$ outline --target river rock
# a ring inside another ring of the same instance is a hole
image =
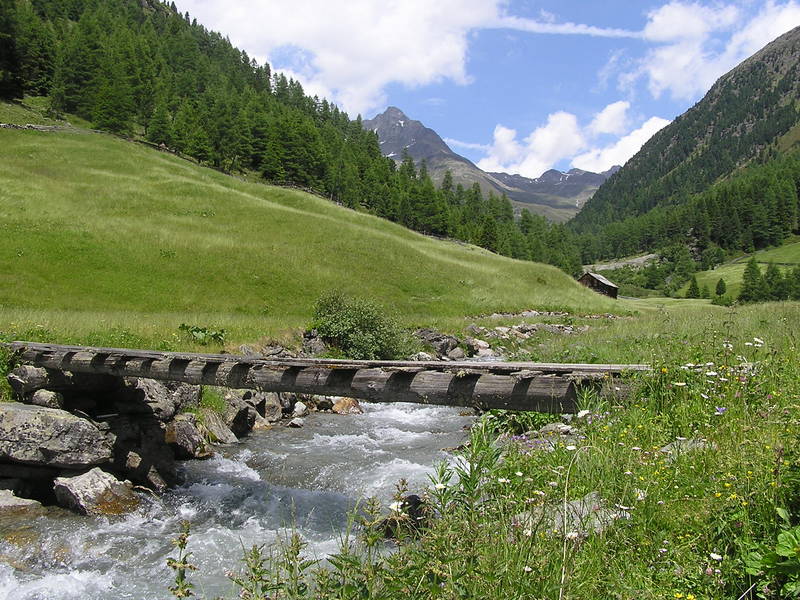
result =
[[[418,352],[409,357],[409,360],[413,361],[424,362],[429,362],[435,360],[436,357],[426,352]]]
[[[335,399],[329,396],[314,396],[314,403],[317,410],[322,411],[327,411],[332,409]]]
[[[304,419],[300,417],[295,417],[288,422],[287,426],[290,427],[295,428],[299,428],[303,427],[305,423],[305,419]]]
[[[200,409],[200,421],[198,429],[203,433],[204,437],[213,443],[225,445],[237,443],[238,439],[228,427],[222,417],[214,411],[208,408]]]
[[[292,413],[292,417],[306,417],[309,413],[309,409],[307,405],[302,401],[298,401],[294,406]]]
[[[166,440],[166,426],[152,414],[148,417],[142,415],[118,415],[108,420],[109,432],[107,436],[113,447],[113,461],[114,469],[137,484],[162,493],[171,485],[177,482],[177,475],[174,452]]]
[[[135,509],[139,503],[139,499],[133,491],[130,482],[121,482],[111,475],[96,467],[85,473],[77,476],[56,478],[54,482],[54,489],[59,505],[84,515],[109,515],[126,513]]]
[[[44,512],[45,510],[41,503],[35,500],[17,497],[10,489],[0,489],[0,516],[8,516],[30,518],[35,516]]]
[[[439,356],[445,356],[451,351],[458,346],[459,340],[454,336],[448,335],[429,328],[425,328],[415,331],[415,336],[426,344],[432,347]]]
[[[169,421],[175,415],[190,407],[199,405],[201,390],[200,386],[191,385],[177,382],[165,382],[143,378],[125,378],[123,387],[114,393],[113,404],[116,411],[122,414],[152,414],[158,419],[163,422]]]
[[[337,414],[343,415],[362,414],[363,410],[356,399],[347,397],[342,397],[337,400],[332,407],[332,411]]]
[[[262,415],[268,422],[273,423],[278,422],[282,416],[282,406],[279,397],[277,393],[263,393],[264,399]]]
[[[64,399],[62,394],[58,392],[43,389],[39,389],[25,397],[23,401],[27,404],[44,407],[58,409],[62,409],[64,406]]]
[[[0,461],[14,462],[35,465],[69,468],[80,468],[107,463],[112,457],[111,447],[102,432],[91,422],[61,410],[11,402],[0,404]]]
[[[211,457],[214,454],[208,448],[202,435],[196,426],[196,417],[192,414],[180,414],[172,421],[166,425],[165,440],[170,446],[174,452],[177,459],[203,459]]]
[[[224,398],[227,406],[223,418],[225,423],[232,433],[238,438],[244,437],[252,431],[258,412],[251,404],[243,399],[241,393],[236,393],[239,391],[233,391],[225,394]]]
[[[302,351],[302,356],[318,356],[323,354],[328,351],[328,347],[319,335],[316,329],[312,329],[312,330],[304,332],[303,336]]]
[[[461,360],[466,358],[466,354],[462,348],[456,347],[446,354],[448,359],[455,360]]]

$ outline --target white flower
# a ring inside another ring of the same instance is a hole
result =
[[[530,529],[524,529],[522,533],[523,533],[523,535],[527,537],[531,537],[533,534],[532,530]]]
[[[571,531],[566,534],[565,537],[568,540],[574,540],[578,539],[579,535],[579,533],[575,531]]]
[[[753,343],[751,342],[745,342],[744,345],[747,346],[753,346]]]
[[[571,451],[573,451],[577,449],[578,448],[574,445],[568,445],[567,447],[566,445],[566,450]]]
[[[755,337],[754,336],[753,341],[758,344],[762,344],[763,345],[765,343],[764,340],[761,339],[757,337]]]
[[[442,483],[438,483],[434,485],[434,488],[437,490],[442,490],[446,489],[446,485]]]
[[[632,472],[630,471],[626,471],[622,474],[630,476],[632,475]]]
[[[397,501],[395,502],[394,502],[389,505],[389,509],[393,512],[398,513],[402,512],[402,503],[403,502]]]
[[[523,472],[519,471],[518,470],[515,474],[515,475],[520,477],[523,476]]]
[[[710,397],[707,395],[708,394],[702,393],[700,394],[703,399],[707,399]]]
[[[630,448],[632,449],[630,450],[635,451],[641,451],[641,447],[635,446],[634,446]]]
[[[714,371],[708,371],[704,374],[709,377],[713,377],[717,376],[718,373]]]
[[[523,569],[524,572],[529,573],[533,570],[532,568],[526,565]]]
[[[558,482],[554,481],[550,481],[549,483],[548,481],[548,486],[553,487],[558,487]]]
[[[533,493],[534,495],[539,496],[544,496],[547,494],[543,491],[539,490],[535,490]]]
[[[498,483],[504,484],[506,483],[510,483],[510,480],[502,477],[497,479]]]
[[[673,382],[673,385],[677,387],[684,387],[687,385],[686,382]]]
[[[637,488],[633,490],[635,492],[637,501],[643,501],[647,496],[647,492],[643,490]]]
[[[709,554],[709,557],[713,560],[718,561],[722,561],[723,559],[724,558],[720,555],[712,552],[712,553]]]
[[[587,410],[582,410],[577,413],[576,417],[577,419],[581,419],[587,417],[590,413],[591,415],[591,411]]]

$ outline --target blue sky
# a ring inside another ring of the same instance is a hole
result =
[[[488,170],[500,170],[535,177],[549,168],[601,171],[629,159],[650,136],[696,102],[721,75],[779,35],[800,24],[800,0],[657,1],[591,0],[341,0],[176,0],[176,4],[210,28],[221,32],[251,55],[300,80],[308,92],[331,99],[353,116],[371,117],[392,104],[437,131],[458,152]]]

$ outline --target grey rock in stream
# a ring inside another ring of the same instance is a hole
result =
[[[62,394],[58,392],[41,389],[32,393],[24,399],[25,403],[38,406],[50,408],[61,409],[64,407],[64,399]]]
[[[177,414],[190,407],[199,405],[201,390],[200,386],[174,382],[164,382],[142,378],[125,378],[123,387],[112,395],[114,408],[117,412],[127,414],[152,414],[160,421],[165,422],[171,419]]]
[[[25,498],[21,498],[14,495],[11,490],[5,489],[0,489],[0,516],[28,517],[27,518],[33,517],[44,512],[44,507],[37,501]]]
[[[238,439],[229,428],[222,417],[210,409],[201,409],[200,413],[201,421],[199,429],[203,435],[213,443],[222,444],[224,445],[237,443]]]
[[[109,462],[112,457],[112,448],[101,430],[90,421],[61,410],[11,402],[0,404],[0,461],[64,468],[79,468],[97,465]]]
[[[96,467],[82,475],[55,478],[54,489],[59,505],[84,515],[98,515],[123,514],[133,510],[139,505],[139,499],[133,491],[130,482],[121,482],[111,475]]]
[[[208,448],[205,440],[196,425],[196,417],[192,414],[182,414],[177,416],[173,421],[167,424],[165,434],[165,439],[175,453],[175,457],[181,460],[197,458],[202,459],[211,457],[214,454]]]

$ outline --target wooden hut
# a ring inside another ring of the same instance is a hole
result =
[[[619,287],[598,273],[586,272],[577,280],[583,285],[590,288],[599,293],[604,294],[612,298],[617,299]]]

